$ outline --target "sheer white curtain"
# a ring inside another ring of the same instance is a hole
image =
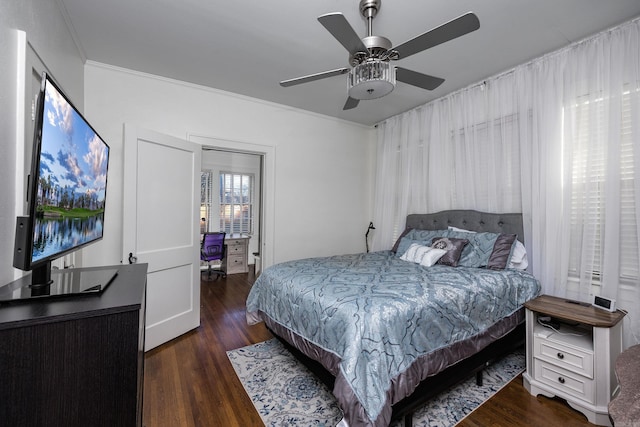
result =
[[[544,293],[590,301],[597,294],[617,299],[619,306],[630,313],[625,319],[625,347],[638,341],[640,334],[640,263],[638,231],[640,224],[640,20],[635,20],[509,71],[485,82],[462,90],[379,124],[377,168],[374,220],[376,231],[372,243],[373,250],[388,249],[402,231],[406,214],[465,208],[494,212],[522,212],[531,271],[541,280]]]
[[[378,156],[375,211],[376,233],[371,245],[374,250],[390,248],[394,239],[403,231],[405,218],[408,213],[435,212],[448,209],[473,209],[497,212],[521,211],[518,133],[516,112],[511,91],[513,76],[507,76],[501,79],[473,87],[388,120],[378,126]]]

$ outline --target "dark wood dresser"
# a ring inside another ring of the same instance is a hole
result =
[[[0,426],[18,426],[113,427],[142,426],[146,282],[147,264],[121,265],[116,277],[100,295],[37,299],[11,303],[0,303]]]

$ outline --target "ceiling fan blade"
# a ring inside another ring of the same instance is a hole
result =
[[[433,90],[442,84],[445,80],[441,78],[428,75],[407,69],[400,67],[396,67],[396,79],[405,83],[422,88],[428,90]]]
[[[367,48],[342,13],[336,12],[318,16],[318,21],[344,46],[351,55],[354,55],[359,52],[369,53]]]
[[[287,87],[309,82],[326,78],[334,76],[348,73],[350,69],[348,68],[341,68],[313,74],[296,78],[285,80],[280,82],[280,86]]]
[[[344,105],[343,110],[347,110],[352,109],[358,106],[359,102],[359,100],[351,97],[348,97],[348,98]]]
[[[390,50],[398,52],[398,59],[402,59],[427,49],[456,38],[476,30],[481,26],[478,18],[474,13],[469,12],[463,15],[422,34]]]

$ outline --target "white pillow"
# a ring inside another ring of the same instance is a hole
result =
[[[400,259],[411,262],[417,263],[423,266],[429,267],[434,265],[447,251],[443,249],[439,249],[428,246],[424,246],[414,243],[409,246],[409,247],[405,253],[400,258]]]
[[[515,245],[510,256],[508,265],[507,267],[512,269],[525,270],[528,266],[528,260],[527,256],[526,249],[522,243],[518,240],[516,240]],[[451,226],[449,226],[447,230],[474,233],[476,232]]]
[[[511,256],[509,260],[508,267],[513,269],[524,270],[528,267],[528,261],[526,249],[521,242],[516,240],[516,243],[512,251]]]
[[[453,231],[463,232],[472,233],[476,233],[476,231],[467,230],[465,229],[459,228],[452,226],[448,226],[448,230]]]

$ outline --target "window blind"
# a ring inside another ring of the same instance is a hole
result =
[[[229,234],[237,233],[244,234],[251,234],[253,222],[253,194],[254,178],[252,174],[242,174],[227,172],[220,172],[220,229]]]
[[[618,237],[620,253],[619,265],[621,282],[637,280],[639,275],[638,260],[639,253],[638,248],[634,175],[634,153],[632,137],[631,96],[638,96],[637,92],[625,92],[622,96],[610,99],[598,98],[588,100],[582,99],[568,111],[569,117],[565,117],[565,122],[569,121],[573,127],[564,135],[571,140],[565,143],[566,154],[571,161],[571,186],[569,276],[574,277],[590,278],[593,284],[599,284],[601,276],[604,253],[604,224],[607,200],[607,177],[617,176],[619,180],[620,205]],[[620,130],[620,139],[619,153],[611,142],[609,128],[617,125]],[[609,103],[620,102],[620,114],[612,115]],[[607,165],[619,164],[619,175],[607,170]],[[618,162],[611,162],[609,156],[620,156]]]

